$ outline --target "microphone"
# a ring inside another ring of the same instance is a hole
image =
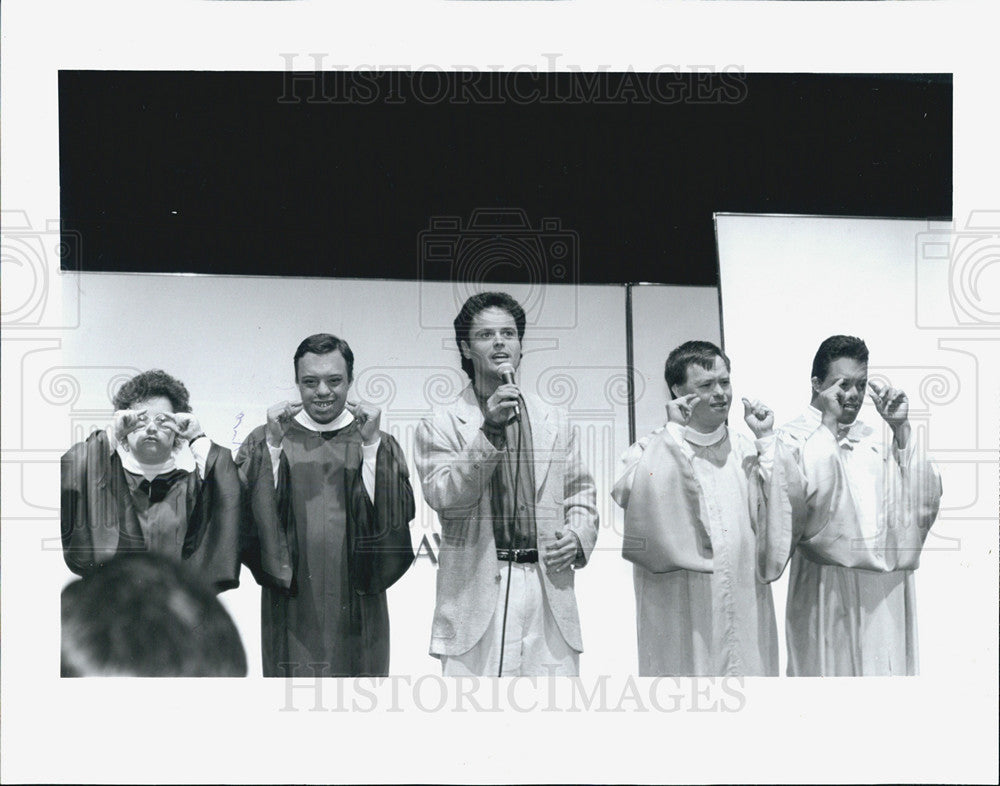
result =
[[[512,364],[508,362],[505,362],[498,366],[498,371],[504,384],[516,384],[515,379],[515,370]],[[519,404],[516,404],[514,410],[514,415],[515,419],[519,419],[520,411]]]

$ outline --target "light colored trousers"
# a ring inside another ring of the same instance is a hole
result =
[[[506,630],[503,652],[503,676],[579,676],[579,654],[566,643],[546,602],[540,571],[544,569],[540,564],[511,564],[501,560],[499,565],[502,577],[495,610],[488,627],[481,639],[467,652],[457,656],[441,656],[443,676],[497,676],[500,664],[501,638],[508,570],[510,569],[510,595],[507,609]]]

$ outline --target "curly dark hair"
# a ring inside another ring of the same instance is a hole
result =
[[[834,335],[824,340],[819,347],[813,361],[811,376],[823,380],[827,377],[830,365],[836,360],[843,357],[853,359],[866,364],[869,358],[869,351],[864,341],[857,337],[846,335]]]
[[[731,370],[731,364],[727,355],[715,344],[705,341],[689,341],[680,345],[670,352],[665,364],[664,377],[667,383],[671,398],[676,398],[672,388],[676,385],[683,385],[687,379],[687,369],[690,364],[695,364],[707,370],[711,370],[714,366],[716,357],[721,357],[727,370]]]
[[[455,332],[455,340],[460,352],[462,369],[474,382],[474,369],[472,361],[461,355],[461,341],[469,341],[469,332],[474,318],[481,312],[489,308],[494,307],[507,311],[514,320],[518,335],[519,341],[523,341],[526,324],[526,315],[521,305],[509,294],[502,292],[482,292],[468,298],[453,323]]]
[[[135,403],[157,396],[162,396],[168,399],[176,413],[184,413],[191,412],[188,390],[182,382],[161,370],[154,369],[143,372],[132,378],[120,387],[112,399],[115,410],[124,410],[131,409]]]

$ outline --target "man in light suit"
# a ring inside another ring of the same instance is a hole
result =
[[[513,376],[519,365],[526,319],[522,307],[506,293],[486,292],[469,297],[454,322],[463,367],[472,382],[452,404],[420,423],[416,436],[416,461],[425,500],[440,516],[442,537],[430,653],[441,659],[444,676],[483,675],[577,675],[583,646],[574,590],[574,569],[584,567],[595,545],[598,528],[595,486],[583,464],[564,411],[549,407],[532,395],[522,396]]]

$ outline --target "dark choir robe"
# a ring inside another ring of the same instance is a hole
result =
[[[126,471],[106,432],[98,430],[66,452],[61,459],[61,515],[63,554],[70,571],[85,576],[119,553],[149,551],[181,559],[218,592],[238,586],[240,565],[240,522],[243,511],[240,478],[229,451],[213,443],[208,451],[204,481],[196,471],[174,470],[155,477],[152,482]]]
[[[377,455],[374,505],[362,481],[362,438],[356,420],[336,431],[314,432],[293,420],[283,438],[276,485],[264,425],[253,430],[238,452],[236,460],[245,483],[253,528],[248,528],[243,557],[262,586],[262,655],[264,676],[385,676],[389,668],[389,619],[385,592],[408,568],[414,559],[408,523],[416,512],[405,459],[397,442],[383,431]]]

